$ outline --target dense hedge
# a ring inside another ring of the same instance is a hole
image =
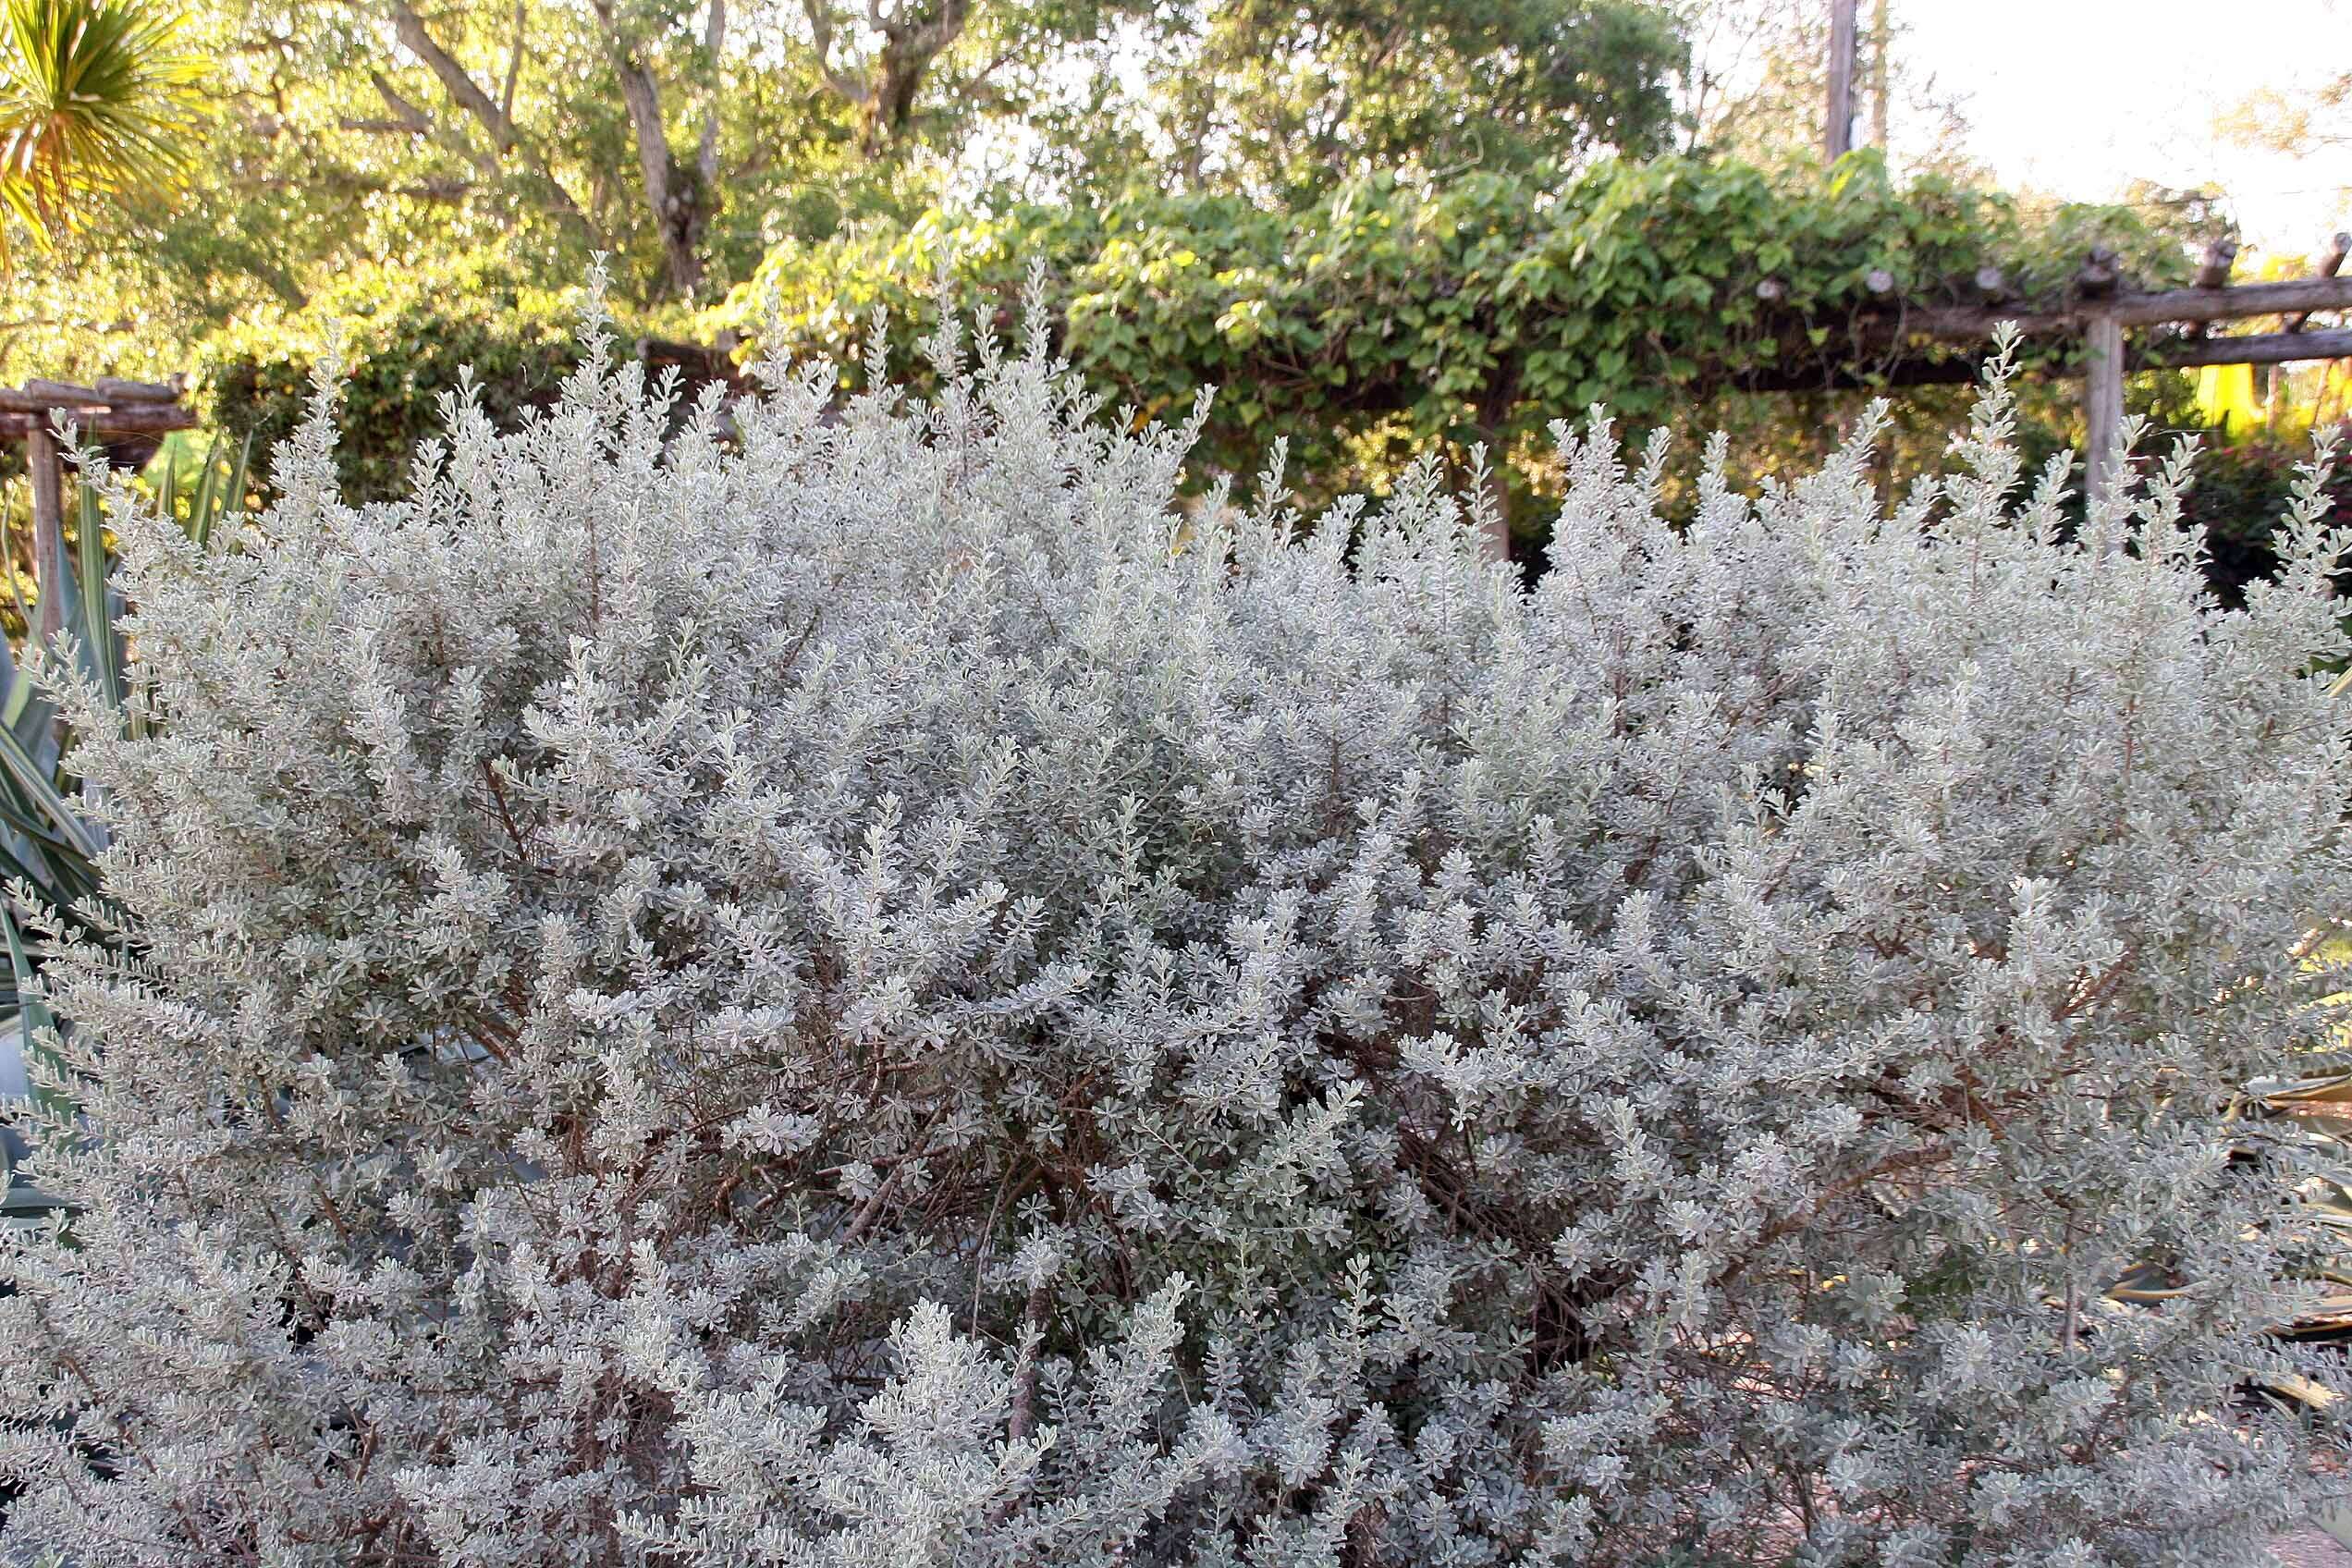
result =
[[[1882,268],[1909,302],[1962,300],[1978,266],[2000,264],[2023,301],[2058,298],[2090,244],[2113,245],[2142,282],[2171,281],[2184,267],[2181,245],[2121,209],[2076,208],[2029,220],[2007,199],[1930,177],[1900,186],[1866,153],[1824,179],[1792,182],[1733,161],[1605,162],[1566,178],[1484,172],[1432,189],[1386,175],[1349,182],[1303,212],[1265,213],[1234,197],[1136,196],[1104,210],[1030,205],[983,215],[935,212],[916,222],[779,250],[729,300],[678,333],[715,342],[730,330],[798,357],[851,361],[874,309],[888,312],[896,363],[907,366],[944,276],[962,305],[1011,307],[1031,265],[1044,265],[1067,355],[1105,398],[1153,415],[1178,413],[1208,384],[1221,388],[1198,456],[1230,472],[1255,472],[1278,432],[1292,432],[1296,466],[1336,484],[1382,483],[1406,449],[1485,439],[1501,459],[1539,457],[1549,420],[1602,400],[1632,429],[1690,416],[1697,400],[1760,369],[1807,357],[1827,385],[1882,330],[1883,301],[1865,281]],[[471,362],[494,418],[547,401],[574,362],[569,308],[558,294],[518,286],[513,267],[485,257],[427,275],[390,268],[357,275],[308,306],[214,340],[200,374],[215,422],[269,443],[291,426],[318,347],[337,320],[351,330],[342,478],[359,496],[396,491],[416,441],[438,431],[437,399]],[[1769,303],[1757,291],[1770,278],[1783,291]]]
[[[2195,482],[2184,502],[2184,521],[2206,528],[2211,555],[2206,574],[2227,602],[2238,602],[2248,582],[2271,577],[2278,569],[2276,530],[2297,476],[2295,468],[2309,457],[2309,447],[2260,440],[2211,444],[2199,452],[2194,470]],[[2352,529],[2352,469],[2339,468],[2331,477],[2328,492],[2333,503],[2328,521],[2337,528]]]
[[[779,251],[708,320],[801,355],[850,359],[873,309],[887,310],[900,348],[909,348],[944,275],[962,303],[1011,302],[1029,265],[1043,262],[1063,317],[1066,353],[1104,396],[1155,415],[1182,411],[1204,384],[1222,388],[1202,454],[1228,470],[1254,472],[1277,432],[1310,433],[1299,464],[1329,477],[1355,469],[1367,443],[1485,439],[1501,453],[1544,446],[1548,421],[1602,400],[1632,428],[1669,419],[1699,396],[1789,360],[1817,361],[1826,385],[1882,324],[1883,300],[1960,301],[1980,265],[2000,265],[2024,300],[2061,296],[2090,244],[2112,245],[2141,282],[2170,282],[2183,268],[2181,245],[2121,209],[2069,209],[2031,221],[2009,200],[1933,177],[1898,185],[1868,153],[1845,161],[1830,179],[1790,182],[1733,161],[1604,162],[1562,181],[1487,172],[1430,188],[1385,175],[1352,182],[1294,214],[1264,214],[1233,198],[1144,195],[1102,212],[1028,206],[985,216],[936,212],[913,227]],[[1878,269],[1893,275],[1891,294],[1873,294],[1866,280]],[[1783,292],[1769,303],[1757,291],[1769,278]]]
[[[211,423],[236,434],[254,433],[256,452],[266,451],[299,422],[320,350],[338,326],[345,334],[344,441],[337,455],[343,483],[354,498],[381,499],[399,492],[416,443],[440,432],[439,398],[458,386],[460,368],[472,366],[487,412],[506,424],[523,408],[552,403],[562,379],[578,364],[575,311],[561,293],[522,286],[512,269],[493,256],[472,255],[428,271],[388,265],[359,271],[313,299],[305,309],[260,318],[208,340],[200,352],[198,394]]]
[[[29,1174],[75,1217],[0,1251],[0,1476],[18,1485],[0,1558],[137,1568],[2264,1568],[2263,1539],[2313,1505],[2312,1450],[2343,1440],[2352,1388],[2342,1356],[2272,1334],[2328,1299],[2285,1271],[2337,1263],[2272,1174],[2334,1180],[2297,1130],[2237,1115],[2246,1080],[2326,1060],[2343,974],[2305,957],[2312,912],[2352,909],[2342,699],[2306,672],[2352,648],[2326,586],[2337,542],[2300,508],[2279,591],[2224,619],[2170,542],[2169,494],[2070,543],[2003,502],[2021,475],[1998,393],[1921,509],[1881,510],[1854,453],[1755,505],[1717,477],[1687,525],[1660,516],[1604,432],[1568,447],[1550,578],[1530,593],[1480,557],[1465,508],[1427,482],[1289,537],[1276,510],[1176,509],[1177,444],[1102,425],[1040,360],[992,361],[926,405],[797,383],[672,442],[626,378],[578,376],[545,424],[509,437],[469,421],[448,471],[395,521],[337,501],[323,421],[288,448],[279,502],[222,551],[132,508],[119,518],[133,722],[79,683],[64,695],[77,768],[111,823],[106,941],[47,924],[40,1087],[80,1103],[31,1117]],[[2320,1410],[2235,1409],[2247,1385],[2306,1390]]]

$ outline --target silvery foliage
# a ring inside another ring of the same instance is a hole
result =
[[[4,1544],[92,1563],[1249,1564],[2244,1564],[2303,1502],[2308,1433],[2245,1400],[2248,1382],[2333,1374],[2267,1332],[2297,1307],[2272,1175],[2224,1158],[2231,1089],[2322,1038],[2305,932],[2347,899],[2346,704],[2311,668],[2343,650],[2314,477],[2287,526],[2290,564],[2238,614],[2206,598],[2174,505],[2177,460],[2061,538],[2062,468],[2023,486],[1997,377],[1945,477],[1881,515],[1860,435],[1819,474],[1745,499],[1709,460],[1695,522],[1660,521],[1663,443],[1629,470],[1607,424],[1559,437],[1566,498],[1537,587],[1479,557],[1481,515],[1425,462],[1384,501],[1295,518],[1273,472],[1253,506],[1175,503],[1187,433],[1105,422],[1034,335],[1017,353],[941,334],[934,400],[863,395],[838,419],[828,374],[772,363],[732,445],[612,360],[592,310],[593,358],[549,411],[502,435],[461,396],[406,502],[352,509],[334,491],[330,382],[276,465],[282,497],[225,552],[127,517],[121,545],[153,734],[126,740],[83,698],[81,764],[109,801],[121,953],[50,932],[84,1128],[45,1127],[36,1174],[80,1210],[3,1262],[0,1471],[23,1485]],[[2132,1306],[2103,1292],[2136,1265],[2174,1288]]]

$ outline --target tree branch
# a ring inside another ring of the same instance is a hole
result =
[[[431,117],[398,92],[380,71],[370,69],[369,78],[378,94],[391,111],[397,124],[418,135],[429,136],[434,129]],[[346,129],[365,129],[384,122],[366,122],[348,120],[344,122]]]
[[[500,120],[511,129],[513,124],[512,112],[525,51],[526,14],[523,0],[515,0],[513,10],[513,23],[514,34],[499,104]]]
[[[452,101],[474,117],[490,135],[494,145],[500,154],[511,150],[515,138],[513,123],[453,56],[433,38],[421,17],[406,0],[387,0],[388,12],[399,41],[432,71]]]
[[[871,102],[873,95],[869,83],[836,69],[832,60],[833,18],[828,0],[802,0],[803,10],[811,24],[813,45],[820,76],[829,91],[853,105],[863,107]]]
[[[577,227],[593,245],[606,246],[605,239],[557,176],[543,153],[521,135],[510,115],[512,80],[521,65],[521,33],[518,31],[516,54],[509,63],[507,108],[494,103],[459,62],[433,38],[423,18],[407,0],[386,0],[387,12],[401,43],[431,70],[452,103],[479,123],[490,136],[495,152],[490,158],[474,160],[487,169],[507,153],[521,152],[530,170],[545,185],[556,214]],[[401,94],[379,72],[369,73],[379,93],[395,113],[430,119]]]

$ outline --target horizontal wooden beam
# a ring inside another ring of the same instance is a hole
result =
[[[2233,364],[2272,364],[2311,360],[2352,358],[2352,328],[2313,332],[2299,331],[2227,337],[2210,337],[2193,341],[2151,345],[2132,357],[2135,368],[2167,368]]]
[[[151,407],[177,402],[181,394],[178,386],[101,377],[93,386],[39,379],[31,380],[20,388],[0,387],[0,411],[44,414],[54,409],[81,410],[123,406]]]
[[[1938,358],[1897,358],[1871,367],[1831,359],[1802,367],[1779,362],[1729,378],[1728,386],[1746,392],[1867,390],[1969,384],[1982,376],[1982,354],[1967,353]],[[2131,371],[2223,364],[2272,364],[2320,359],[2352,358],[2352,328],[2321,331],[2174,340],[2129,350],[2125,363]]]
[[[67,410],[85,435],[101,437],[127,434],[153,434],[196,427],[198,421],[193,411],[180,406],[150,404],[116,409]],[[50,429],[50,418],[47,412],[0,411],[0,440],[21,440],[33,433]]]
[[[178,400],[182,388],[176,383],[153,383],[103,375],[94,382],[94,389],[102,398],[113,405],[172,403]]]
[[[2330,276],[2218,288],[2118,294],[2098,303],[2097,311],[2127,327],[2244,319],[2267,315],[2352,309],[2352,277]],[[2081,330],[2091,312],[2083,309],[2031,313],[2006,312],[1995,306],[1933,307],[1906,312],[1891,323],[1900,332],[1950,339],[1989,338],[1996,326],[2005,321],[2015,322],[2021,332],[2031,336]]]
[[[26,382],[19,391],[0,393],[0,398],[12,407],[23,405],[31,411],[35,411],[33,405],[53,406],[101,403],[107,401],[95,388],[76,384],[43,378],[34,378]]]

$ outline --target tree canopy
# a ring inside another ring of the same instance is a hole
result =
[[[522,0],[483,6],[421,0],[204,0],[191,31],[216,64],[203,89],[215,116],[193,191],[137,206],[107,238],[193,298],[231,276],[293,304],[361,259],[400,261],[465,250],[498,250],[537,285],[576,279],[593,252],[612,252],[623,300],[707,302],[744,278],[778,241],[823,239],[868,221],[910,219],[940,201],[1016,197],[1109,201],[1131,185],[1284,204],[1313,198],[1338,179],[1407,162],[1436,170],[1505,169],[1662,148],[1675,122],[1672,82],[1685,55],[1675,12],[1653,0],[1352,0],[1336,9],[1272,0],[801,0],[790,8],[717,0]]]

